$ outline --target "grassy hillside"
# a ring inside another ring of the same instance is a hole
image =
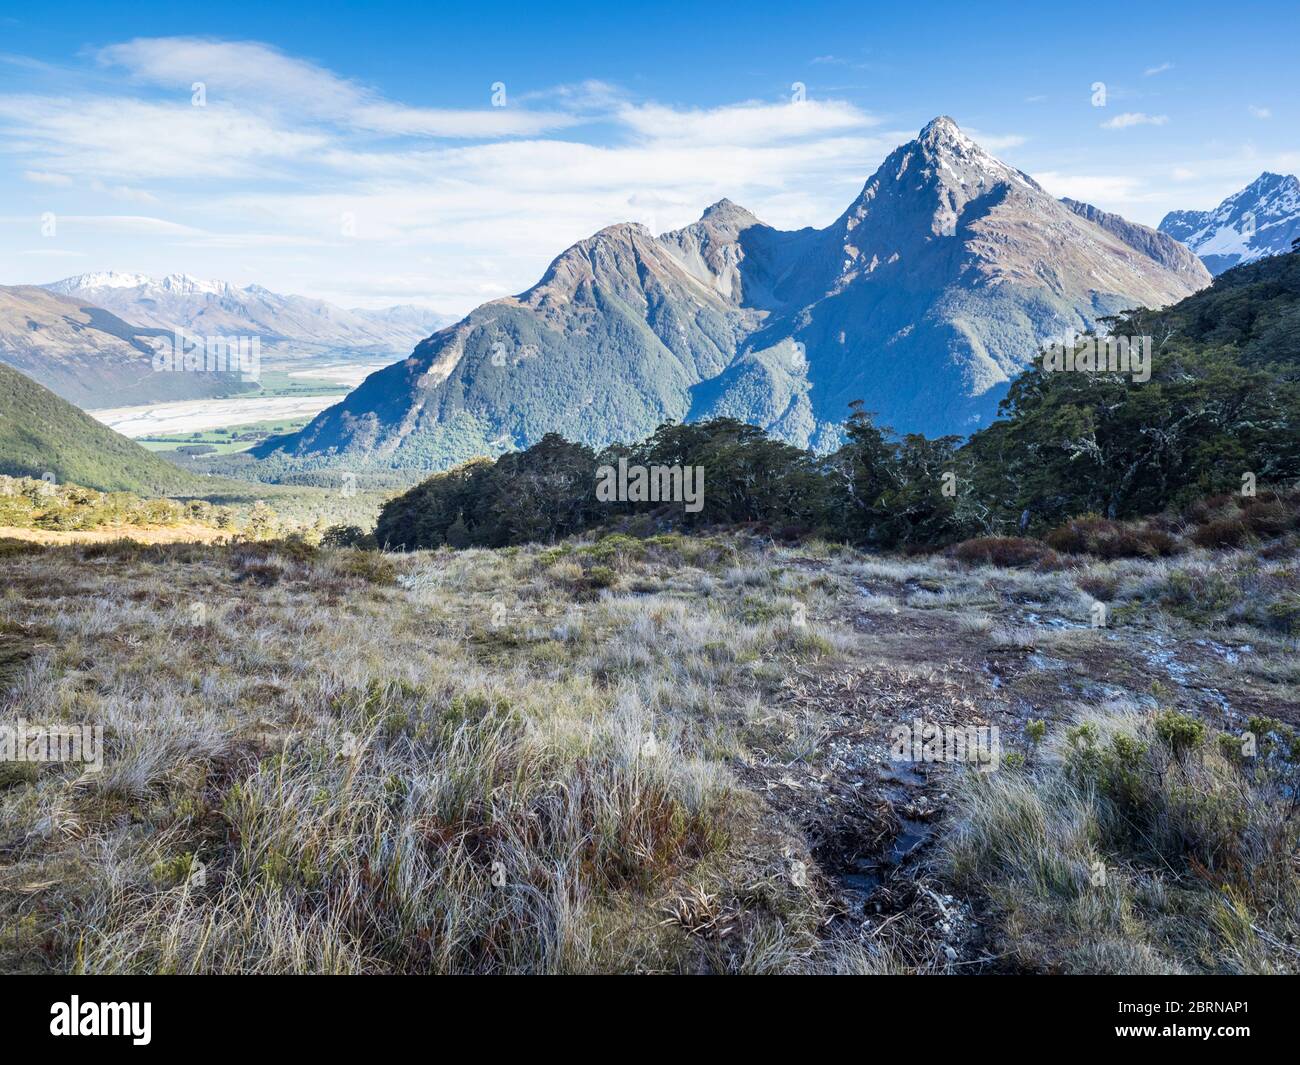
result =
[[[194,495],[203,492],[205,482],[156,456],[102,424],[47,389],[5,365],[0,365],[0,473],[40,478],[49,472],[59,483],[70,482],[105,491],[128,491],[140,494]]]

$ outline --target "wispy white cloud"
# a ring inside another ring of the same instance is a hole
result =
[[[324,147],[329,138],[319,133],[285,127],[250,112],[224,106],[193,107],[188,103],[153,102],[123,97],[54,97],[25,94],[0,96],[0,132],[11,140],[10,147],[41,159],[44,165],[58,171],[102,178],[140,178],[200,180],[265,174],[268,162],[299,159]]]
[[[337,115],[363,102],[369,95],[363,88],[314,64],[292,57],[262,42],[240,42],[191,37],[138,38],[101,49],[96,55],[103,66],[123,68],[133,80],[172,89],[188,102],[195,82],[203,83],[209,99],[257,97],[268,103],[291,104],[312,115]]]
[[[147,190],[126,185],[108,185],[96,180],[91,182],[91,187],[94,191],[108,196],[119,201],[143,204],[155,204],[159,202],[159,198]]]
[[[325,262],[347,261],[348,277],[357,285],[369,276],[363,266],[380,260],[382,274],[392,275],[394,265],[429,256],[431,267],[406,274],[436,278],[425,295],[448,310],[466,310],[485,298],[522,290],[536,280],[550,260],[565,247],[612,223],[636,220],[658,233],[693,222],[705,206],[727,195],[766,220],[785,227],[828,224],[856,193],[877,162],[903,134],[796,136],[766,144],[746,143],[753,134],[738,126],[736,136],[712,143],[698,137],[702,114],[691,114],[678,124],[659,114],[626,143],[601,146],[572,141],[533,139],[394,154],[377,168],[368,157],[346,156],[354,179],[335,189],[256,189],[211,203],[215,216],[264,221],[291,242],[296,236],[327,243]],[[340,238],[339,219],[346,214],[352,221],[351,236]]]
[[[122,67],[136,80],[171,89],[188,102],[198,83],[209,104],[234,102],[264,110],[290,110],[296,115],[365,130],[398,135],[461,138],[529,136],[574,125],[579,119],[562,112],[532,112],[510,105],[509,87],[483,86],[483,108],[461,110],[414,107],[390,101],[372,89],[260,42],[233,42],[191,37],[138,39],[99,50],[98,57],[104,65]]]
[[[990,152],[999,152],[1024,145],[1028,139],[1026,136],[1018,134],[991,134],[969,127],[966,131],[977,143]]]
[[[1173,69],[1175,65],[1171,62],[1165,62],[1156,66],[1148,68],[1144,71],[1144,76],[1147,77],[1155,76]]]
[[[1254,105],[1248,105],[1248,112],[1254,117],[1261,120],[1265,120],[1272,117],[1271,108]]]
[[[1071,174],[1055,171],[1043,171],[1031,175],[1049,192],[1056,197],[1066,197],[1097,205],[1133,202],[1140,196],[1143,183],[1139,178],[1131,175]]]
[[[105,70],[125,70],[130,84],[149,86],[149,93],[108,97],[0,96],[0,147],[40,163],[41,172],[77,174],[100,193],[145,202],[157,198],[149,186],[166,185],[168,207],[187,204],[203,226],[98,220],[63,232],[111,224],[207,251],[317,251],[322,267],[364,278],[368,255],[430,254],[441,300],[459,303],[525,287],[560,249],[607,224],[631,219],[662,231],[689,223],[709,203],[728,195],[785,225],[825,224],[854,195],[874,163],[908,133],[878,134],[876,117],[839,100],[750,101],[710,108],[682,108],[635,100],[615,86],[590,80],[522,94],[517,102],[546,106],[456,110],[398,105],[351,81],[257,43],[172,39],[128,42],[99,52]],[[546,137],[551,130],[595,118],[614,134],[602,144]],[[192,106],[194,82],[204,82],[204,106]],[[390,135],[377,145],[372,132]]]
[[[801,102],[752,99],[706,107],[685,107],[649,100],[604,81],[580,81],[544,88],[507,86],[507,107],[492,107],[487,84],[480,104],[464,108],[417,106],[258,42],[172,38],[131,41],[101,49],[90,89],[0,95],[0,151],[60,218],[56,250],[72,255],[94,247],[104,268],[225,276],[344,302],[427,301],[453,312],[529,286],[558,252],[607,224],[637,220],[659,233],[694,221],[706,205],[727,196],[783,229],[828,224],[850,202],[883,157],[917,130],[887,127],[877,116],[824,90]],[[1038,179],[1050,190],[1114,209],[1150,201],[1149,186],[1135,176],[1072,174],[1059,164]],[[1026,143],[1022,134],[970,132],[985,148],[1000,153]],[[12,231],[25,245],[41,204]],[[110,200],[155,205],[119,215]],[[204,82],[205,107],[192,106],[194,82]]]
[[[607,114],[630,98],[628,93],[617,85],[597,79],[587,79],[577,82],[567,83],[530,90],[511,96],[512,100],[522,103],[543,101],[562,108],[565,112]]]
[[[414,108],[384,103],[364,106],[351,111],[347,119],[357,128],[398,135],[473,139],[518,136],[532,136],[573,126],[581,121],[575,116],[553,113],[540,113],[508,108],[469,110]]]
[[[82,227],[116,233],[161,236],[193,236],[203,233],[201,229],[155,217],[122,215],[67,215],[58,217],[59,225],[65,227]]]
[[[17,254],[24,256],[57,259],[83,259],[88,257],[88,253],[76,250],[53,248],[32,248],[19,250]]]
[[[864,71],[881,69],[881,64],[877,61],[867,61],[859,59],[852,59],[832,54],[824,54],[813,57],[809,62],[811,66],[832,66],[857,71]]]
[[[56,187],[67,187],[73,184],[72,178],[67,175],[44,171],[25,170],[22,175],[25,180],[32,183]]]
[[[1124,112],[1102,123],[1100,128],[1109,129],[1121,129],[1144,125],[1162,126],[1168,123],[1168,115],[1151,115],[1141,112]]]
[[[757,145],[862,131],[878,124],[878,120],[849,103],[831,100],[804,99],[798,102],[768,103],[754,101],[708,109],[682,110],[656,104],[626,105],[615,116],[625,127],[646,140],[662,144],[725,145]]]

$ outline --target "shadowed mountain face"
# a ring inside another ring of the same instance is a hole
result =
[[[1295,176],[1265,172],[1247,187],[1227,198],[1211,211],[1171,211],[1160,223],[1159,230],[1186,244],[1200,257],[1212,274],[1217,275],[1233,267],[1291,251],[1291,242],[1300,236],[1300,183]]]
[[[845,213],[827,229],[779,232],[725,199],[692,225],[657,237],[639,225],[613,225],[562,253],[538,284],[519,296],[493,301],[421,343],[409,358],[372,375],[342,403],[324,412],[299,434],[264,444],[262,455],[281,448],[292,456],[337,456],[389,465],[437,468],[476,454],[525,446],[551,431],[594,445],[644,436],[665,420],[730,415],[761,426],[801,446],[833,447],[851,401],[859,399],[900,432],[968,433],[990,420],[1010,378],[1029,363],[1045,339],[1091,328],[1098,318],[1129,306],[1170,304],[1210,282],[1194,255],[1169,238],[1095,209],[1056,201],[1030,178],[987,154],[947,118],[939,118],[888,157]]]

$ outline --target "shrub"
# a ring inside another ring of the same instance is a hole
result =
[[[1293,523],[1294,517],[1279,499],[1255,499],[1242,508],[1246,524],[1254,534],[1261,537],[1270,538],[1280,535],[1287,531]]]
[[[1219,494],[1194,501],[1183,510],[1183,518],[1190,523],[1199,525],[1209,521],[1226,509],[1231,508],[1239,497],[1231,494]]]
[[[1055,550],[1072,554],[1090,554],[1105,559],[1166,557],[1175,553],[1178,547],[1177,539],[1163,528],[1125,524],[1094,516],[1084,516],[1070,521],[1048,533],[1045,540]]]
[[[321,538],[321,546],[329,548],[348,548],[367,547],[374,543],[374,537],[356,525],[344,524],[338,524],[325,528]]]
[[[592,588],[598,589],[612,587],[617,583],[618,575],[613,569],[607,566],[595,566],[586,572],[587,581]]]
[[[999,914],[1005,940],[996,945],[1020,970],[1082,972],[1285,972],[1292,962],[1284,953],[1295,931],[1294,903],[1298,885],[1293,859],[1300,828],[1292,814],[1294,781],[1288,770],[1264,765],[1266,752],[1283,751],[1273,760],[1285,764],[1290,745],[1264,722],[1251,722],[1259,738],[1260,758],[1246,760],[1235,754],[1240,738],[1212,742],[1203,722],[1172,710],[1147,718],[1120,711],[1101,714],[1050,739],[1054,756],[1033,769],[964,775],[957,780],[955,821],[945,836],[938,870],[957,889],[983,896]]]
[[[37,553],[45,550],[45,546],[37,542],[5,537],[0,539],[0,558]]]
[[[1224,517],[1211,520],[1195,529],[1191,535],[1191,540],[1199,546],[1207,548],[1226,548],[1239,546],[1251,537],[1250,530],[1246,522],[1240,517]]]
[[[264,540],[272,537],[278,525],[278,517],[274,509],[261,500],[257,500],[254,504],[249,513],[244,532],[249,539],[256,540]]]
[[[396,584],[397,570],[391,559],[376,551],[369,551],[357,549],[346,549],[341,551],[332,560],[332,566],[335,572],[347,576],[358,578],[373,584],[382,585]]]
[[[1264,627],[1289,635],[1300,635],[1300,593],[1284,593],[1275,600],[1266,604],[1264,610]]]
[[[1176,757],[1181,759],[1204,741],[1206,731],[1203,723],[1185,714],[1172,710],[1166,710],[1155,717],[1154,726],[1156,733]]]
[[[1061,564],[1056,552],[1037,540],[1012,537],[984,537],[964,541],[952,549],[953,556],[963,563],[974,565],[989,565],[1007,568],[1035,567],[1041,569],[1055,568]]]
[[[1224,613],[1241,601],[1243,593],[1235,573],[1225,573],[1209,566],[1194,566],[1187,569],[1178,569],[1170,573],[1158,593],[1160,602],[1165,608],[1181,617],[1201,624]]]
[[[646,554],[645,542],[623,534],[612,534],[603,537],[594,544],[579,549],[578,554],[588,558],[597,563],[619,565],[641,560]]]

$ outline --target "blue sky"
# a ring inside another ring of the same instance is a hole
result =
[[[95,270],[192,273],[365,306],[417,301],[453,313],[530,285],[563,247],[614,221],[640,221],[659,231],[688,223],[724,195],[780,227],[829,224],[886,155],[938,113],[950,114],[978,141],[1049,188],[1152,225],[1175,207],[1208,208],[1265,170],[1300,171],[1296,43],[1300,24],[1296,4],[1087,4],[1036,8],[1026,4],[659,4],[654,11],[613,4],[175,4],[16,4],[0,2],[0,283],[32,283]]]

